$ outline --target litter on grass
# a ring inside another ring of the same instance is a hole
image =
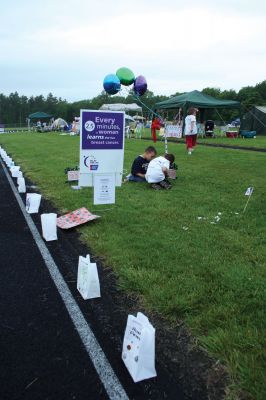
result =
[[[72,212],[66,214],[58,218],[57,219],[57,226],[61,228],[62,229],[69,229],[88,222],[94,220],[98,218],[100,218],[100,216],[92,214],[84,207],[81,208],[76,210]]]

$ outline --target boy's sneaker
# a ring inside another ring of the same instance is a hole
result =
[[[154,184],[151,184],[151,188],[155,190],[160,190],[163,188],[159,185],[161,184],[152,183]]]
[[[168,182],[165,180],[163,181],[162,181],[158,184],[162,187],[161,188],[168,190],[172,188],[172,185]]]
[[[188,155],[191,155],[192,153],[192,151],[188,151]]]

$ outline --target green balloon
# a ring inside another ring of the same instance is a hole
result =
[[[135,76],[133,72],[128,68],[124,67],[122,67],[117,70],[116,74],[120,81],[123,85],[127,86],[131,85],[134,81],[135,80]]]

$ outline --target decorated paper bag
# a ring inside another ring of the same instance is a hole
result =
[[[168,175],[169,179],[176,179],[177,175],[176,170],[174,169],[169,169],[168,171]]]
[[[38,213],[41,200],[41,195],[36,193],[27,193],[26,200],[26,211],[31,214],[32,213]]]
[[[136,317],[132,315],[128,316],[127,324],[123,344],[122,358],[134,382],[138,382],[147,379],[157,376],[155,368],[155,330],[145,315],[139,312]]]
[[[100,291],[100,286],[98,274],[97,267],[96,263],[90,263],[90,256],[84,257],[80,256],[79,259],[78,271],[77,288],[84,300],[100,297],[101,296]]]
[[[18,188],[18,192],[21,193],[26,193],[26,189],[25,180],[23,177],[19,177],[17,180]]]
[[[49,213],[45,214],[42,214],[41,216],[42,234],[43,236],[46,241],[50,241],[57,240],[57,214],[53,213]]]

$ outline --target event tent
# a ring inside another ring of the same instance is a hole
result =
[[[256,131],[256,134],[266,135],[266,106],[255,106],[249,111],[243,115],[241,122],[241,130]]]
[[[67,122],[63,119],[62,118],[58,118],[53,122],[52,127],[52,129],[62,129],[66,126],[68,126]]]
[[[125,120],[133,122],[135,122],[135,119],[134,118],[127,114],[125,114]]]
[[[119,103],[116,103],[112,104],[103,104],[100,108],[100,110],[120,111],[124,111],[126,112],[130,111],[137,112],[142,112],[142,108],[135,103],[127,104]]]
[[[50,115],[44,112],[36,112],[31,114],[27,117],[30,119],[48,119],[52,117],[52,115]]]
[[[212,109],[223,108],[240,108],[240,104],[238,101],[217,99],[209,95],[199,92],[201,91],[194,90],[194,91],[182,94],[183,95],[176,96],[164,101],[157,103],[156,106],[157,109],[173,109],[182,108],[185,116],[188,107],[196,107],[204,109],[209,109],[214,108]]]

